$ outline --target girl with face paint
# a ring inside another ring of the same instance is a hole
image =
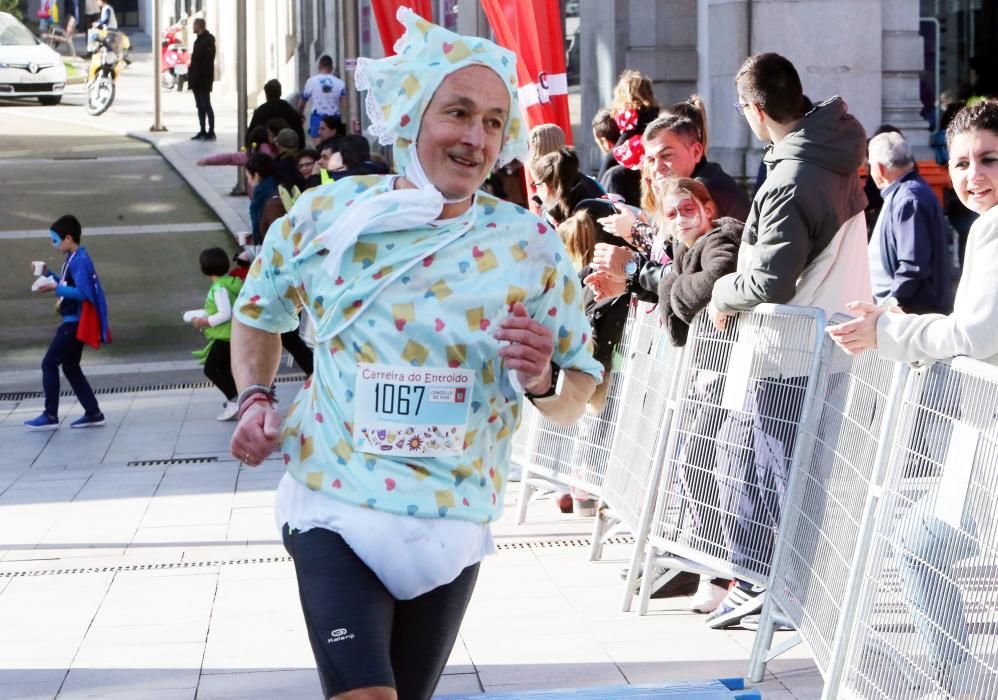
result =
[[[660,216],[665,225],[665,234],[689,248],[703,235],[711,230],[716,211],[716,207],[705,186],[695,180],[690,179],[668,180],[661,190],[662,205]]]

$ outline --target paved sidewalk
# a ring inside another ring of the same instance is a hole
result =
[[[81,408],[71,404],[63,407],[64,427],[53,433],[25,433],[20,422],[37,414],[37,401],[0,403],[0,569],[0,698],[118,698],[127,699],[318,698],[320,693],[296,595],[293,570],[272,524],[272,493],[284,467],[276,458],[255,469],[241,467],[225,454],[231,425],[215,422],[221,401],[213,389],[106,394],[100,397],[109,425],[81,432],[67,429]],[[587,563],[590,520],[558,515],[550,501],[532,505],[527,526],[515,526],[516,483],[511,485],[504,518],[494,527],[500,552],[487,560],[439,692],[474,695],[497,690],[649,683],[745,675],[753,635],[750,631],[708,631],[701,617],[685,611],[687,600],[654,601],[647,617],[619,612],[626,545],[609,545],[604,562]],[[800,647],[772,665],[775,672],[760,687],[766,699],[817,698],[821,681],[805,650]],[[280,384],[281,404],[286,406],[296,386]]]

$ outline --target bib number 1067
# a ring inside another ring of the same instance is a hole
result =
[[[375,410],[379,413],[385,415],[396,415],[401,416],[418,415],[423,401],[426,387],[421,385],[396,384],[388,383],[376,383],[374,388],[375,396]]]

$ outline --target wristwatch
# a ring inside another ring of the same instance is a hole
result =
[[[638,254],[636,253],[623,265],[623,271],[629,282],[633,280],[638,271]]]
[[[551,360],[550,366],[551,368],[551,382],[547,391],[539,394],[534,394],[528,391],[523,392],[526,398],[532,401],[536,399],[544,399],[552,397],[558,394],[560,390],[561,368]]]

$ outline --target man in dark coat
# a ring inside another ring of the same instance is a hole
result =
[[[881,192],[883,201],[869,245],[869,258],[874,297],[879,303],[892,297],[906,313],[948,313],[952,310],[953,294],[948,247],[949,228],[940,203],[930,187],[915,171],[915,162],[909,145],[900,133],[882,133],[872,138],[869,144],[870,178]]]
[[[292,105],[282,98],[282,85],[277,79],[271,79],[263,87],[266,98],[265,103],[256,108],[253,113],[246,131],[247,137],[246,147],[248,151],[252,147],[248,137],[256,126],[266,126],[270,119],[277,118],[285,120],[290,128],[297,133],[300,145],[306,144],[301,117]]]
[[[194,43],[188,74],[188,84],[194,95],[201,130],[191,140],[215,140],[214,115],[210,100],[214,76],[215,46],[215,37],[207,30],[204,18],[196,18],[193,23],[193,30],[197,37]]]

